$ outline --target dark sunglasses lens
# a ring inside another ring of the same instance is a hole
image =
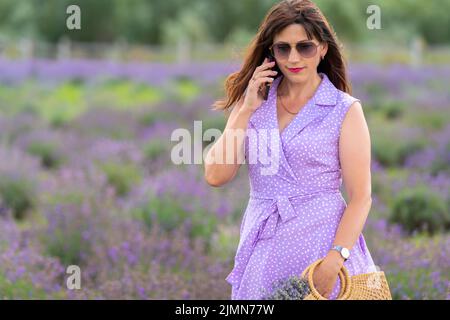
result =
[[[277,58],[284,59],[288,57],[290,53],[290,45],[286,44],[278,44],[273,47],[274,53],[274,54]]]
[[[309,58],[315,55],[316,54],[316,50],[317,48],[314,43],[310,42],[312,43],[298,43],[296,46],[297,50],[303,57],[308,58]]]

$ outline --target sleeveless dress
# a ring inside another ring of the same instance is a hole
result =
[[[234,267],[225,280],[231,285],[231,300],[261,300],[272,290],[275,281],[294,275],[300,276],[303,270],[315,260],[325,257],[332,246],[339,223],[347,205],[340,191],[342,183],[338,141],[343,120],[352,103],[360,100],[336,88],[325,73],[319,73],[322,80],[313,96],[280,134],[278,124],[276,102],[276,90],[283,76],[281,75],[274,80],[270,89],[268,99],[251,115],[245,139],[245,157],[248,168],[250,188],[249,200],[241,221],[239,242],[234,260]],[[350,275],[377,271],[362,233],[350,251],[350,257],[344,264]],[[340,281],[338,277],[329,299],[336,299],[340,290]]]

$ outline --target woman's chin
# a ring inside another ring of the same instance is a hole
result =
[[[290,73],[286,74],[285,73],[285,78],[286,77],[293,83],[303,83],[307,78],[308,80],[309,75],[305,72],[306,73],[301,73],[301,72],[297,74],[294,74],[288,71]]]

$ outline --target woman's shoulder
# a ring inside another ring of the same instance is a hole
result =
[[[346,105],[347,104],[352,104],[356,101],[361,101],[359,98],[353,95],[339,89],[337,89],[339,98],[338,101],[338,103]]]
[[[344,113],[346,111],[353,105],[357,102],[357,103],[361,104],[361,100],[357,97],[353,96],[353,95],[339,89],[337,89],[338,93],[338,101],[337,106],[338,104],[339,109],[343,109]]]
[[[338,117],[341,123],[351,108],[353,105],[354,107],[352,108],[361,108],[361,100],[357,97],[353,96],[353,95],[341,90],[337,89],[338,95],[337,103],[335,107],[335,115],[336,113]]]

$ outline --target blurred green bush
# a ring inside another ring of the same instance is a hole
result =
[[[180,0],[136,0],[125,3],[121,0],[48,0],[44,1],[24,0],[18,2],[14,0],[2,0],[0,4],[0,33],[7,37],[34,37],[55,43],[65,37],[73,40],[87,42],[119,42],[125,39],[132,43],[171,44],[177,38],[188,38],[195,42],[218,42],[235,41],[238,35],[253,35],[267,12],[278,1],[268,0],[227,1],[191,0],[188,7]],[[408,43],[416,34],[422,37],[429,43],[450,43],[450,20],[447,15],[450,10],[450,0],[442,0],[429,2],[405,0],[355,0],[339,1],[317,0],[315,2],[329,20],[340,37],[346,40],[365,42],[380,39],[384,41]],[[67,17],[66,10],[69,5],[79,5],[82,13],[82,29],[74,32],[64,27]],[[380,6],[382,22],[382,30],[370,30],[365,27],[368,16],[367,9],[370,4]]]
[[[402,189],[399,194],[395,195],[392,203],[391,214],[389,220],[390,222],[402,224],[403,228],[411,233],[415,231],[433,234],[443,231],[448,231],[450,228],[450,217],[448,214],[448,208],[445,201],[436,193],[431,191],[425,186],[418,186],[418,187]]]

